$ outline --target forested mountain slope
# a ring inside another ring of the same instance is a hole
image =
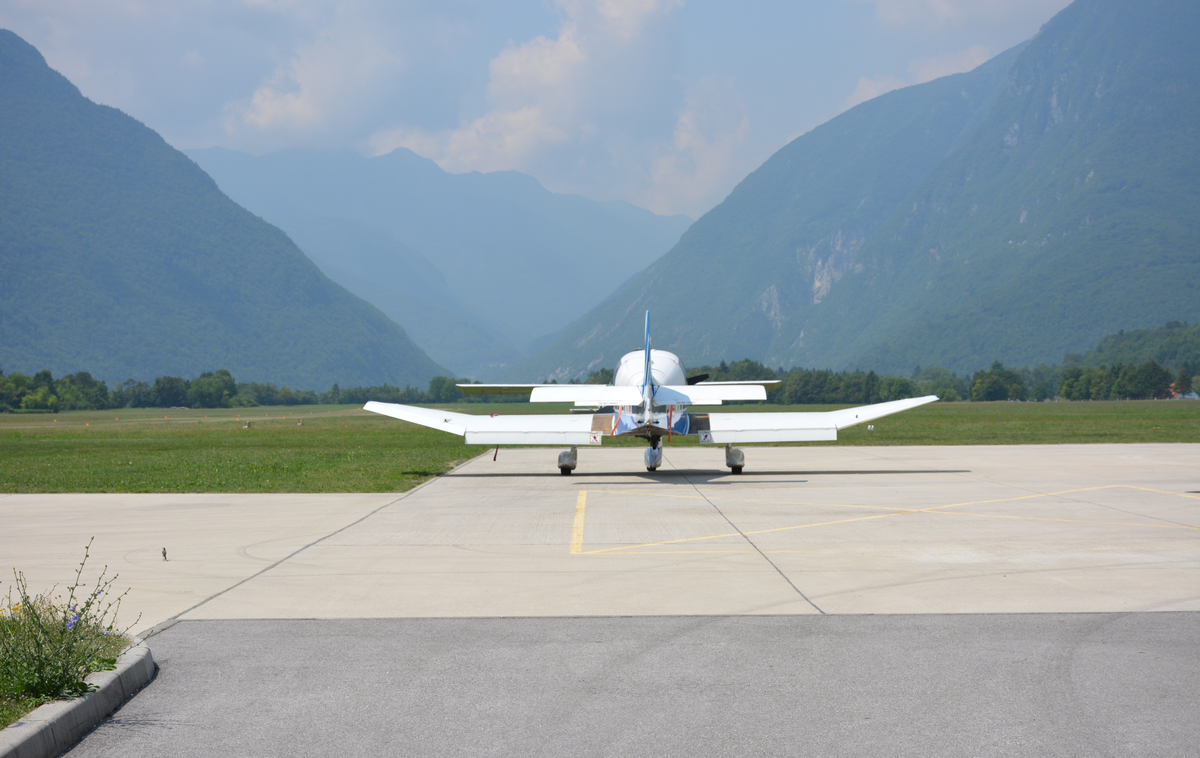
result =
[[[1200,4],[1184,1],[1079,0],[1049,22],[1018,59],[989,117],[958,152],[937,166],[859,253],[862,272],[847,278],[823,310],[805,324],[806,344],[780,356],[805,361],[819,355],[835,366],[853,362],[895,370],[917,363],[967,370],[1000,358],[1012,364],[1048,362],[1063,354],[1086,349],[1110,332],[1200,317],[1200,44]]]
[[[1105,336],[1095,348],[1082,354],[1068,354],[1063,362],[1064,366],[1096,367],[1104,365],[1139,364],[1149,361],[1154,361],[1173,371],[1184,368],[1194,375],[1200,374],[1200,324],[1190,324],[1173,321],[1155,329],[1123,331]]]
[[[82,370],[109,381],[170,375],[190,376],[224,367],[246,381],[269,381],[318,390],[333,384],[411,383],[422,386],[443,370],[410,341],[404,331],[377,310],[326,278],[284,234],[228,199],[202,170],[145,126],[117,110],[87,101],[71,83],[48,67],[40,54],[11,31],[0,30],[0,293],[0,363],[6,371],[49,369],[58,374]]]
[[[1186,0],[1078,0],[1045,25],[1031,41],[972,72],[893,92],[861,105],[791,142],[745,180],[726,201],[697,222],[670,253],[585,318],[527,367],[526,374],[573,376],[599,355],[606,365],[637,339],[642,311],[652,309],[658,347],[674,350],[691,363],[750,357],[774,365],[909,371],[917,364],[971,372],[999,359],[1013,365],[1057,362],[1064,353],[1085,350],[1110,332],[1200,317],[1200,44],[1200,5]]]
[[[794,140],[741,182],[724,202],[697,221],[670,252],[571,328],[560,340],[521,368],[528,374],[566,376],[615,363],[621,354],[641,344],[642,313],[650,309],[655,347],[679,353],[692,365],[746,357],[771,361],[779,351],[775,341],[790,322],[803,321],[856,266],[858,250],[922,179],[985,114],[1001,88],[1017,50],[1011,50],[974,71],[888,93],[856,107]]]
[[[370,159],[349,151],[288,150],[259,157],[222,149],[188,151],[232,199],[288,232],[325,272],[399,321],[434,358],[461,373],[486,377],[585,313],[646,265],[671,248],[692,220],[684,216],[664,217],[622,202],[601,203],[576,196],[550,193],[533,178],[516,172],[451,174],[405,148]],[[362,246],[309,232],[314,222],[348,224],[409,252],[388,262],[379,244]],[[440,271],[449,290],[433,297],[416,283],[422,275],[408,266],[415,254]],[[345,275],[346,270],[368,271],[382,265],[372,287]]]

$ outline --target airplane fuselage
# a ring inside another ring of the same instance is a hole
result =
[[[644,402],[640,408],[632,406],[617,406],[613,408],[615,415],[611,436],[628,435],[649,439],[656,448],[658,439],[664,436],[689,433],[689,419],[685,404],[657,403],[657,389],[664,386],[680,386],[687,385],[686,369],[677,355],[667,351],[651,349],[648,371],[645,350],[633,351],[624,355],[618,365],[614,377],[613,386],[636,387],[649,402]],[[650,386],[645,387],[647,376]]]

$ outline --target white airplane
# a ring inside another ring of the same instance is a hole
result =
[[[669,352],[650,349],[649,312],[646,314],[645,349],[625,354],[617,367],[613,385],[560,384],[457,384],[458,390],[468,394],[530,394],[530,402],[570,402],[585,413],[533,415],[476,415],[372,401],[363,406],[366,410],[465,437],[466,444],[571,446],[557,457],[561,474],[568,475],[576,468],[578,445],[600,445],[604,436],[637,436],[650,442],[644,456],[647,471],[656,471],[663,461],[662,440],[677,435],[697,434],[702,444],[725,444],[725,465],[738,475],[744,468],[744,454],[734,443],[802,441],[836,441],[838,430],[930,403],[939,399],[934,395],[825,412],[689,413],[688,405],[714,406],[726,401],[766,400],[766,387],[779,384],[779,380],[708,382],[706,376],[688,378],[680,358]]]

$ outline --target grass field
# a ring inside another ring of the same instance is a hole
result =
[[[401,492],[484,451],[484,447],[466,446],[460,438],[369,413],[352,406],[291,406],[232,410],[133,410],[47,414],[0,414],[0,492]],[[1136,401],[1079,403],[937,403],[874,422],[874,432],[861,425],[839,433],[839,442],[795,444],[892,445],[1200,442],[1200,401]],[[565,412],[565,405],[473,404],[461,407],[468,413],[524,413]],[[777,406],[743,405],[722,408],[729,411],[830,410],[838,406]],[[605,439],[605,446],[645,446],[641,439]],[[695,436],[673,439],[672,446],[698,445]]]

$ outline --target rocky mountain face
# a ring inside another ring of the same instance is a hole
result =
[[[916,364],[972,371],[999,359],[1011,364],[1057,363],[1065,353],[1085,350],[1109,332],[1200,317],[1200,48],[1192,39],[1200,24],[1200,5],[1182,1],[1076,0],[1028,42],[971,72],[892,92],[860,105],[791,142],[742,182],[726,201],[696,222],[669,253],[569,329],[560,340],[522,367],[524,375],[568,377],[613,361],[638,342],[642,313],[651,309],[657,347],[672,350],[694,365],[748,357],[775,365],[909,372]]]

